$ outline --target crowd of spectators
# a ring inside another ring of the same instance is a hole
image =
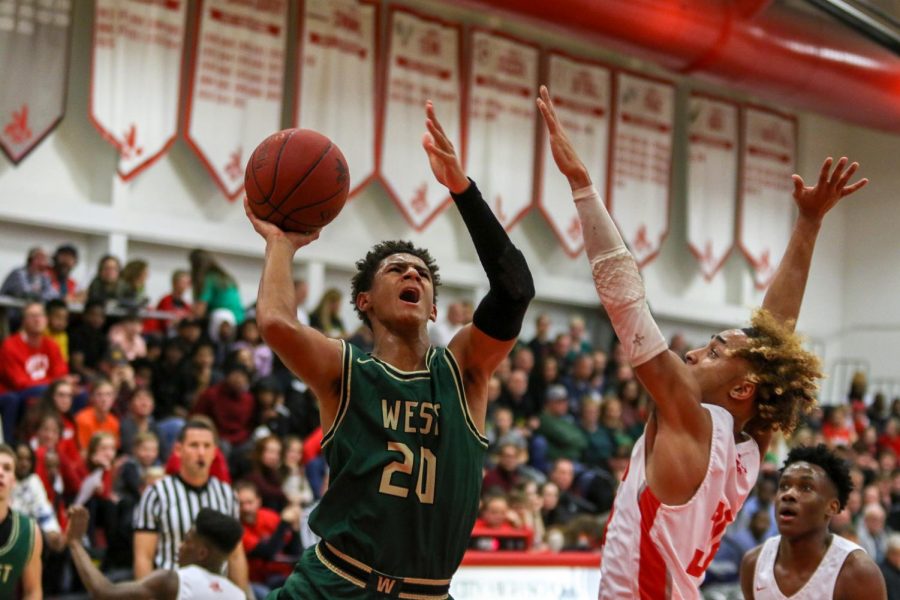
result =
[[[134,524],[148,488],[165,477],[190,471],[176,450],[184,439],[186,422],[213,432],[216,448],[206,476],[233,487],[235,509],[245,528],[243,544],[254,589],[260,596],[290,573],[294,558],[316,538],[306,525],[307,516],[327,487],[327,469],[319,447],[322,436],[316,400],[306,386],[289,372],[261,339],[252,306],[243,306],[235,278],[207,251],[191,251],[184,269],[171,273],[171,291],[151,305],[161,313],[146,314],[152,303],[145,290],[150,264],[104,255],[92,280],[82,288],[70,275],[78,260],[77,248],[63,244],[52,256],[38,247],[28,252],[25,266],[14,269],[3,282],[0,294],[21,300],[5,308],[8,333],[0,346],[0,415],[4,440],[16,447],[18,484],[13,507],[36,519],[45,537],[45,588],[51,595],[77,588],[60,534],[68,505],[85,505],[91,512],[90,549],[106,571],[128,577],[135,564]],[[605,523],[637,438],[642,434],[652,404],[616,344],[600,346],[577,315],[559,330],[545,313],[536,317],[533,338],[522,339],[490,379],[486,434],[490,443],[484,474],[482,507],[469,548],[484,551],[600,551]],[[742,554],[776,533],[773,510],[777,473],[786,445],[823,442],[840,450],[851,464],[855,488],[846,510],[833,520],[833,530],[860,543],[883,567],[890,586],[900,575],[900,499],[900,400],[866,395],[863,377],[856,379],[846,404],[824,408],[809,416],[791,439],[777,444],[767,458],[756,489],[728,531],[710,570],[705,592],[713,598],[733,595]],[[330,288],[308,313],[308,285],[296,281],[297,319],[370,351],[372,335],[362,325],[354,330],[341,319],[346,296]],[[428,333],[433,344],[445,345],[472,316],[472,304],[451,301]],[[683,355],[688,346],[682,335],[673,337],[671,348]]]

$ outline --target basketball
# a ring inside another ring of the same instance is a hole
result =
[[[313,130],[295,128],[276,132],[261,142],[250,157],[245,173],[245,189],[251,209],[257,217],[272,223],[286,231],[309,232],[323,227],[336,217],[345,203],[349,190],[349,169],[341,150],[327,137]]]

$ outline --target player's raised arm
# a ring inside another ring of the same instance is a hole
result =
[[[318,238],[318,231],[308,234],[284,231],[275,225],[260,219],[254,215],[246,199],[244,205],[247,216],[254,228],[266,241],[265,259],[257,298],[257,321],[262,336],[266,342],[288,367],[307,383],[322,403],[324,424],[331,420],[337,405],[337,395],[336,386],[341,374],[341,343],[325,336],[314,328],[302,325],[297,318],[292,271],[292,260],[298,250]]]
[[[559,169],[569,182],[582,227],[585,248],[598,294],[629,360],[640,380],[654,399],[661,424],[670,425],[699,436],[710,429],[709,421],[699,404],[699,389],[681,359],[668,350],[668,346],[650,312],[645,297],[645,289],[634,259],[591,181],[588,171],[569,140],[556,114],[549,91],[542,85],[537,102],[548,132],[552,154]]]
[[[448,345],[466,375],[467,396],[473,416],[483,432],[487,398],[487,379],[513,346],[519,333],[528,305],[535,293],[531,274],[523,255],[512,243],[503,227],[482,197],[476,185],[465,175],[454,148],[441,126],[430,101],[426,104],[427,130],[422,142],[437,180],[448,188],[468,230],[491,287],[475,310],[472,324],[463,328]]]

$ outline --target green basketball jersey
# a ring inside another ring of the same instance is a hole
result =
[[[10,518],[13,519],[10,536],[6,543],[0,548],[0,598],[14,598],[18,583],[23,574],[28,561],[31,555],[34,544],[34,530],[31,519],[17,512],[10,509]]]
[[[310,517],[311,529],[343,552],[381,572],[393,576],[448,580],[458,567],[467,546],[478,509],[487,440],[479,434],[468,411],[460,370],[450,350],[432,347],[426,354],[426,370],[405,373],[347,343],[343,343],[343,370],[339,409],[331,429],[324,435],[322,445],[330,470],[329,490]]]

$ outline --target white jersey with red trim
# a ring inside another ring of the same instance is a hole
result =
[[[755,600],[824,600],[832,598],[839,574],[845,561],[850,554],[856,551],[866,551],[860,546],[837,535],[833,535],[830,545],[816,570],[802,588],[789,597],[785,596],[779,588],[774,573],[774,568],[781,538],[780,534],[766,541],[757,559],[754,575],[753,585]]]
[[[246,600],[246,594],[236,585],[226,578],[195,565],[191,565],[177,570],[179,578],[179,587],[177,600]]]
[[[752,438],[740,443],[734,441],[732,416],[726,409],[714,405],[702,404],[712,417],[712,437],[707,473],[693,497],[683,505],[671,506],[660,503],[647,485],[645,463],[645,436],[641,436],[634,446],[628,470],[617,493],[604,544],[599,598],[603,600],[639,598],[643,600],[670,599],[697,599],[701,597],[698,589],[703,580],[705,571],[717,551],[727,525],[733,521],[756,481],[760,464],[759,448]]]

